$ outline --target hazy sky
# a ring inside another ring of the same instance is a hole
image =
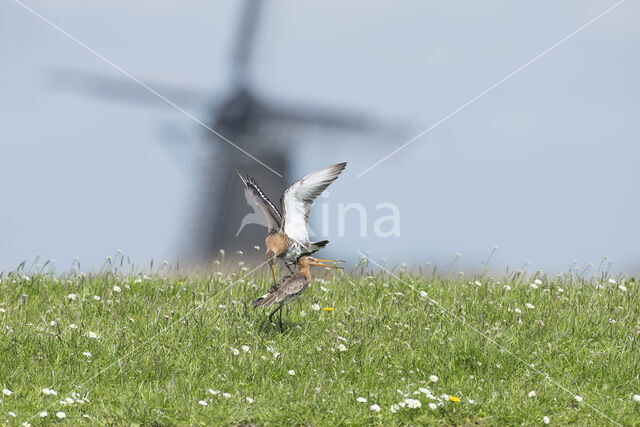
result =
[[[428,1],[289,2],[266,1],[253,70],[255,85],[270,98],[353,109],[407,125],[405,132],[387,141],[368,139],[303,147],[297,154],[296,173],[300,175],[334,162],[348,160],[349,168],[329,190],[328,207],[333,254],[354,260],[357,249],[396,261],[448,264],[457,252],[462,253],[459,268],[478,270],[494,244],[501,248],[492,261],[494,268],[519,267],[529,259],[533,268],[562,271],[576,258],[582,266],[608,255],[618,271],[640,271],[640,231],[637,163],[640,156],[640,48],[639,3],[627,1],[359,179],[360,172],[615,4],[615,1]],[[0,197],[0,269],[8,269],[39,254],[65,267],[77,256],[89,269],[119,248],[138,262],[178,258],[186,245],[196,197],[196,172],[202,165],[202,128],[176,110],[105,100],[63,90],[52,76],[61,67],[126,79],[119,72],[11,0],[0,3]],[[224,86],[228,70],[228,49],[240,1],[158,1],[129,2],[25,1],[30,7],[139,79],[200,90],[206,102],[188,108],[193,115],[208,121],[209,107]],[[372,235],[377,203],[392,202],[400,208],[400,237],[381,239]],[[348,223],[346,237],[337,237],[338,202],[366,205],[368,237],[361,237],[354,215]],[[158,129],[177,128],[175,141],[165,141]]]

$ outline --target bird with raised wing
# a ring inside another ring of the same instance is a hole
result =
[[[274,284],[268,292],[252,303],[254,307],[262,306],[269,307],[278,304],[278,307],[270,313],[269,318],[270,323],[274,314],[280,309],[279,326],[282,331],[282,308],[283,306],[296,300],[307,287],[311,281],[310,266],[320,266],[332,268],[341,268],[334,264],[323,264],[326,263],[336,263],[341,261],[335,260],[322,260],[306,255],[299,258],[298,263],[298,273],[282,277],[279,281]]]
[[[253,178],[238,171],[239,175],[246,187],[252,193],[255,203],[263,213],[267,221],[268,233],[265,240],[266,257],[271,269],[274,283],[277,283],[275,272],[276,257],[283,260],[291,273],[291,265],[295,264],[301,256],[313,254],[328,244],[328,240],[317,242],[310,242],[308,227],[310,210],[315,199],[335,180],[346,167],[346,163],[339,163],[314,172],[296,181],[285,191],[280,200],[282,215],[265,194]]]

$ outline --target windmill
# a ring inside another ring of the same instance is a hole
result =
[[[192,262],[206,262],[211,260],[219,250],[245,250],[264,240],[264,229],[249,224],[238,233],[243,217],[252,211],[244,195],[244,189],[234,170],[240,169],[255,177],[266,192],[274,197],[280,195],[293,179],[290,175],[292,156],[305,141],[300,135],[300,131],[363,133],[379,132],[384,130],[371,119],[355,113],[311,106],[293,105],[267,99],[250,83],[251,65],[264,0],[244,0],[231,53],[229,80],[226,91],[210,111],[207,125],[216,132],[206,131],[205,137],[208,141],[205,167],[199,177],[196,212],[191,232],[192,238],[187,257]],[[58,80],[67,86],[103,97],[141,102],[156,101],[152,95],[133,82],[101,77],[68,70],[58,75]],[[158,92],[182,106],[201,96],[190,89],[168,87],[149,83]],[[257,161],[222,139],[221,136],[251,154]]]

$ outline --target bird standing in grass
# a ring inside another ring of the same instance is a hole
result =
[[[291,265],[295,264],[301,256],[312,254],[328,244],[328,240],[317,242],[310,242],[308,228],[309,214],[314,201],[340,174],[346,168],[346,163],[339,163],[314,172],[293,183],[284,193],[281,198],[282,215],[257,184],[253,178],[238,171],[239,176],[252,195],[256,204],[261,210],[266,218],[268,226],[268,233],[265,240],[266,252],[266,259],[270,266],[274,282],[276,285],[275,264],[276,258],[282,258],[292,274]]]
[[[280,281],[276,282],[268,292],[252,303],[254,307],[261,306],[269,307],[275,304],[279,304],[277,308],[269,314],[269,319],[270,323],[274,314],[280,309],[279,326],[282,331],[282,307],[287,304],[296,300],[309,284],[311,280],[310,267],[311,265],[335,268],[341,268],[334,264],[322,264],[326,262],[333,263],[341,262],[336,260],[322,260],[314,258],[310,256],[301,256],[298,261],[298,273],[281,278]]]

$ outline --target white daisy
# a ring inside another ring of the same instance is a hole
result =
[[[78,296],[76,294],[72,293],[68,295],[67,294],[67,298],[71,300],[77,300]]]
[[[583,400],[583,398],[581,396],[577,395],[575,397],[574,395],[574,400],[577,402],[582,402]]]
[[[475,281],[474,284],[479,287],[483,285],[482,284],[480,281]]]
[[[254,399],[253,399],[250,397],[246,397],[246,401],[251,404],[252,403],[254,403]]]
[[[640,402],[640,395],[637,394],[633,396],[633,400],[637,402]]]
[[[56,417],[57,417],[61,419],[65,418],[66,416],[67,415],[63,412],[61,411],[56,413]]]
[[[69,326],[70,328],[76,330],[74,329],[78,329],[78,326],[75,324],[70,324]]]
[[[511,290],[511,287],[509,285],[505,285],[504,284],[503,289],[509,291],[507,290]]]
[[[347,347],[343,344],[339,344],[338,347],[337,347],[340,352],[343,352],[347,350]]]
[[[378,404],[374,404],[370,406],[370,410],[376,412],[380,412],[381,408],[380,407]]]
[[[543,282],[539,279],[535,279],[534,282],[534,284],[541,285],[542,283]]]
[[[535,397],[536,395],[536,394],[535,390],[533,390],[528,393],[528,397]]]
[[[301,311],[300,313],[300,317],[304,317],[306,316],[306,312],[305,311]]]
[[[43,394],[48,395],[57,395],[57,392],[55,390],[47,388],[44,388],[42,391]]]
[[[202,406],[206,406],[209,404],[204,400],[200,400],[198,403]]]
[[[514,311],[516,313],[521,313],[521,309],[517,308],[515,308]]]
[[[223,397],[227,398],[227,399],[231,397],[231,394],[229,393],[223,393]]]
[[[429,377],[432,382],[436,382],[438,381],[438,377],[434,375],[432,375]]]
[[[405,399],[406,406],[412,409],[416,409],[421,407],[422,406],[420,401],[419,400],[411,399]]]
[[[88,334],[89,337],[93,339],[97,339],[98,337],[98,336],[95,332],[91,331],[89,331]]]
[[[8,414],[9,415],[12,417],[14,417],[14,418],[18,416],[14,413],[15,412],[9,411]]]
[[[214,390],[210,388],[209,390],[208,388],[208,392],[213,395],[215,395],[219,394],[219,391],[215,390]]]
[[[120,287],[116,285],[116,286],[113,287],[113,291],[117,293],[120,293],[121,292],[121,288]]]
[[[530,303],[526,303],[525,306],[529,309],[533,309],[536,307]]]
[[[47,411],[44,411],[40,412],[39,416],[42,418],[44,418],[48,416],[48,412]]]
[[[280,353],[278,352],[274,352],[273,354],[274,358],[278,358],[280,355]]]
[[[82,354],[87,357],[91,357],[92,355],[93,354],[87,351],[83,352]]]
[[[236,348],[232,348],[232,351],[233,355],[239,355],[240,353],[240,351]]]
[[[362,403],[366,403],[367,401],[367,399],[363,397],[358,397],[357,400],[357,402]]]
[[[250,352],[250,350],[249,346],[245,345],[244,344],[241,348],[243,352]]]
[[[549,424],[550,422],[550,420],[548,416],[544,416],[542,420],[544,424]]]
[[[7,396],[9,396],[13,394],[14,393],[10,390],[6,388],[5,387],[2,391],[3,394]]]
[[[320,305],[316,303],[315,302],[312,306],[312,310],[315,311],[319,311],[320,309]]]
[[[432,402],[428,404],[429,408],[433,410],[437,409],[437,405],[434,403]]]
[[[288,374],[292,376],[295,376],[295,371],[292,369],[288,371]]]
[[[396,413],[399,409],[401,407],[397,404],[392,404],[390,408],[390,412],[392,413]]]
[[[99,301],[101,300],[101,297],[97,295],[94,295],[93,298],[94,300]]]
[[[531,288],[536,289],[538,288],[538,285],[535,283],[531,283],[530,286]]]

